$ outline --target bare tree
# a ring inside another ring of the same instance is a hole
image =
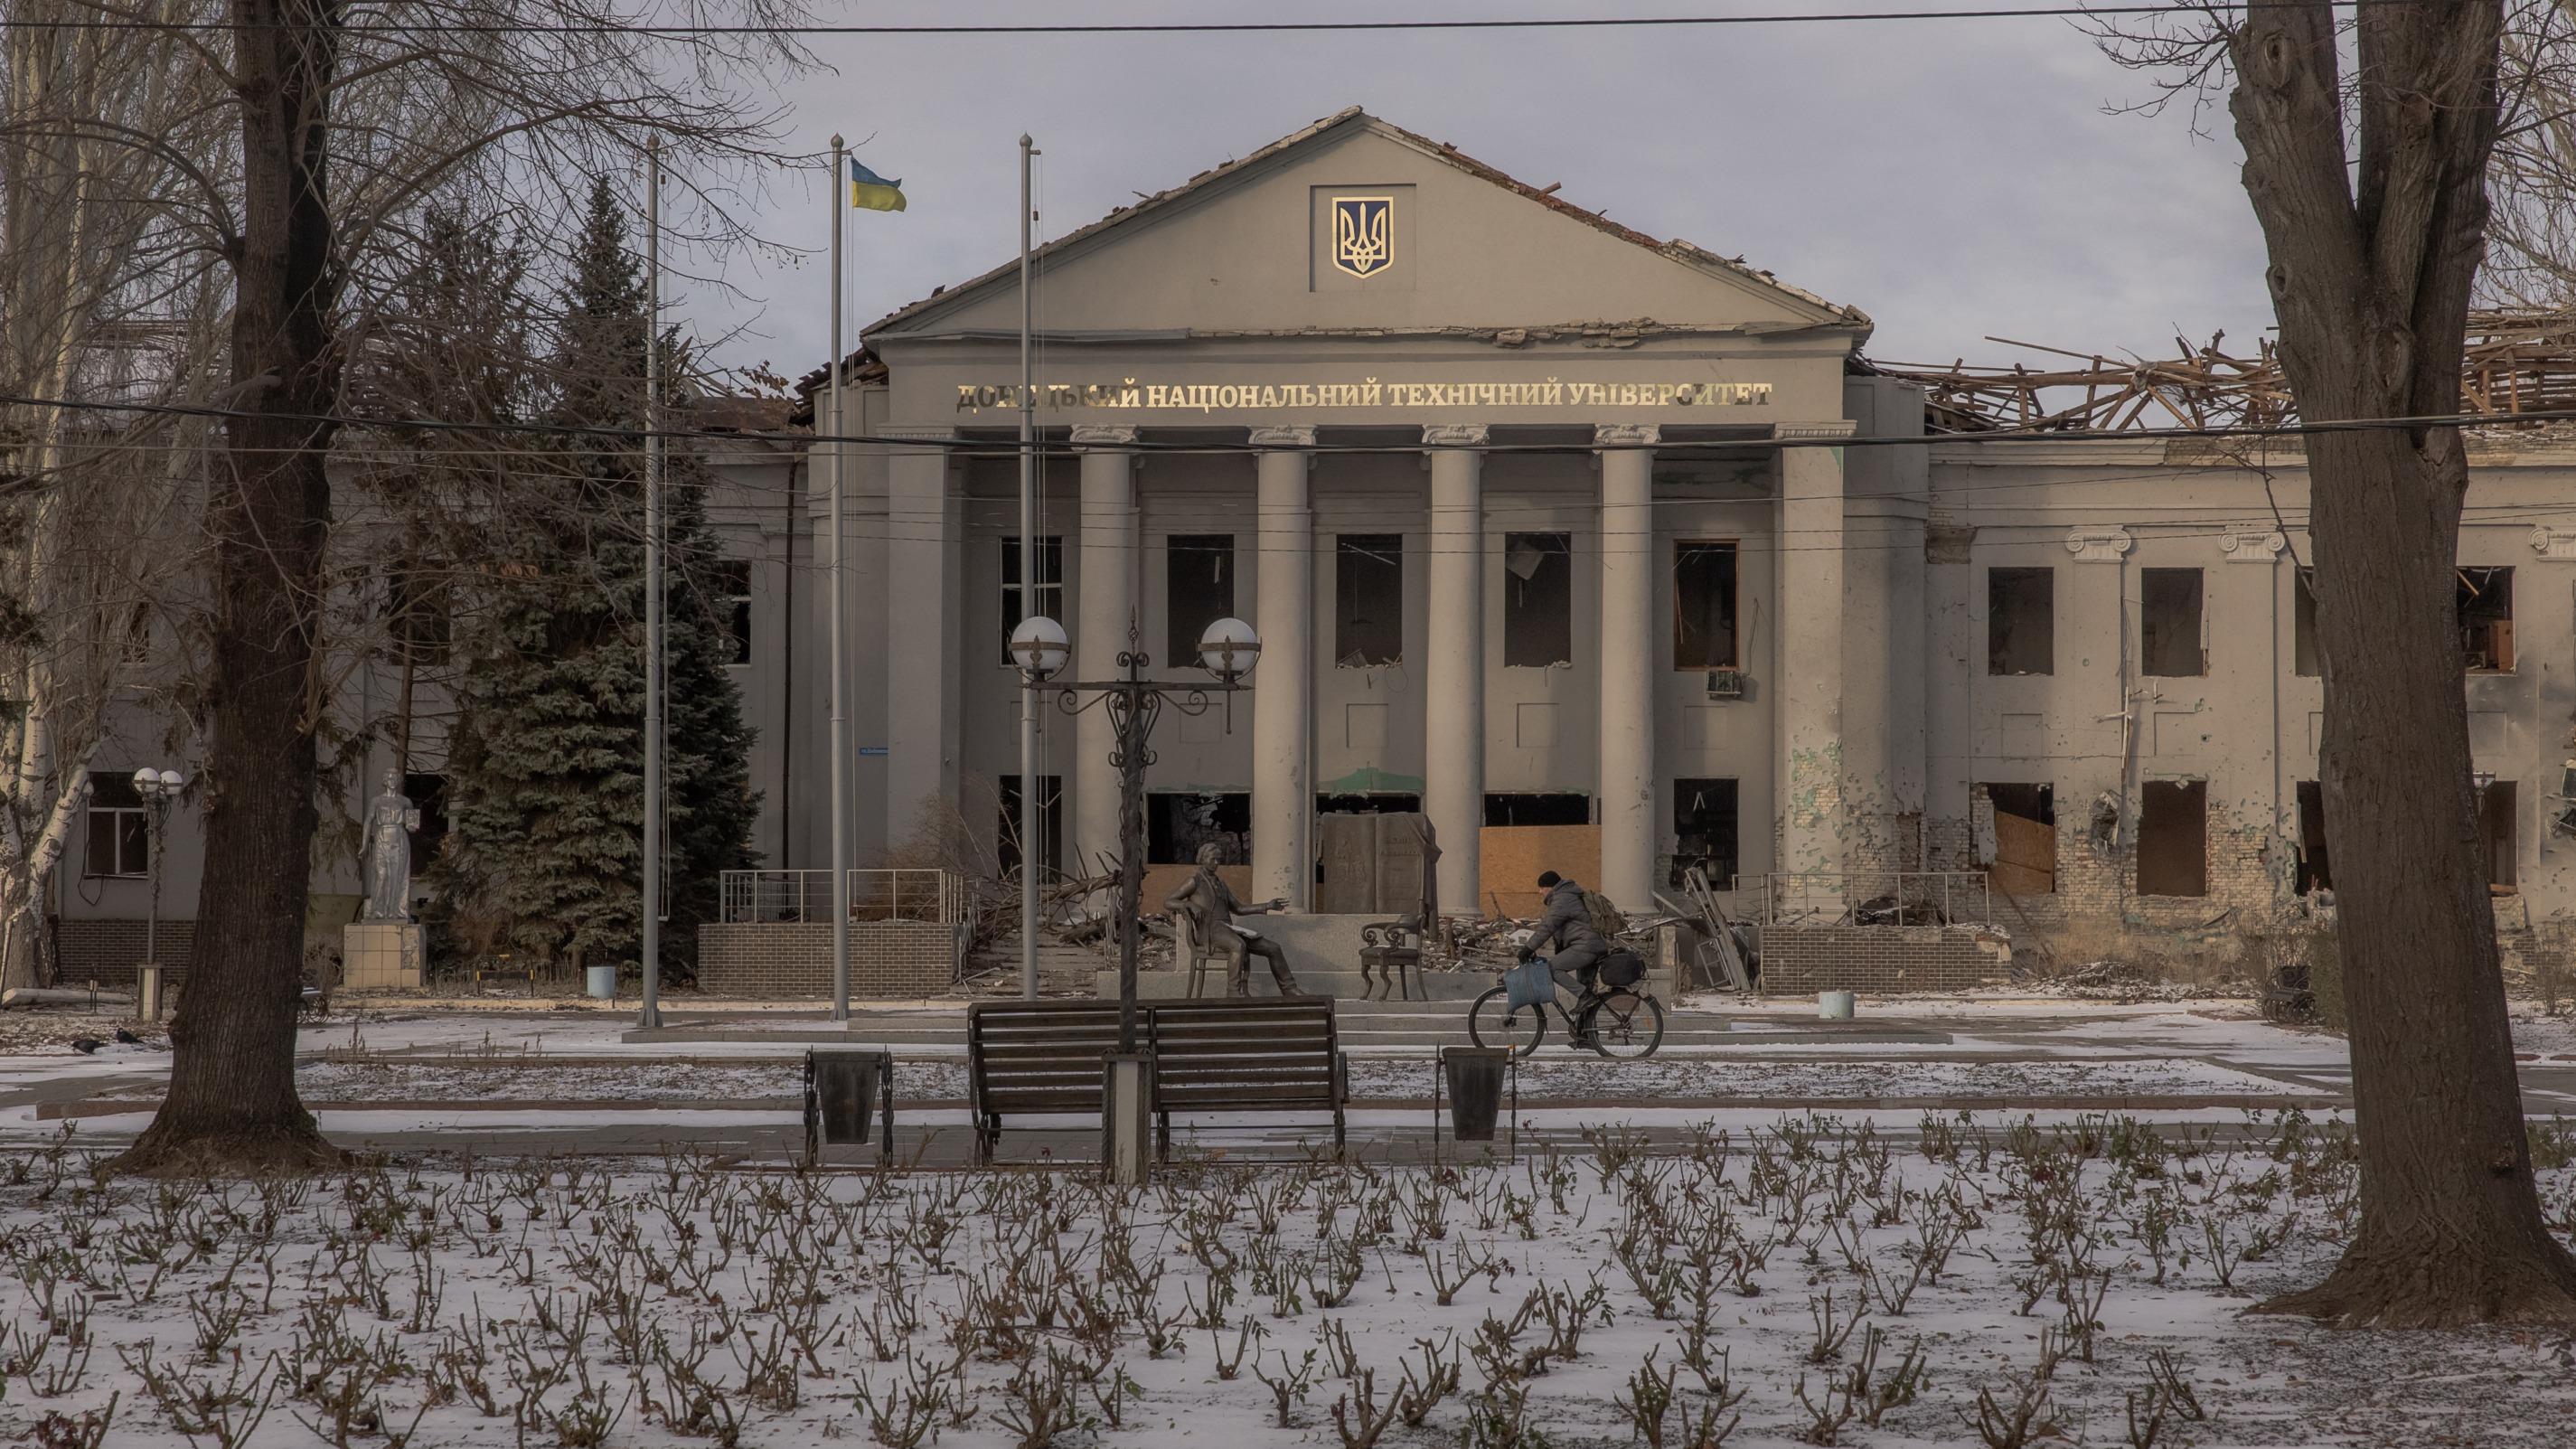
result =
[[[171,1087],[158,1116],[118,1163],[123,1170],[168,1173],[304,1170],[334,1160],[294,1089],[293,1048],[311,858],[317,831],[317,740],[332,704],[327,549],[333,505],[329,455],[341,427],[349,362],[381,320],[373,307],[429,201],[463,192],[494,198],[568,174],[631,173],[646,139],[659,136],[683,178],[763,160],[775,126],[765,71],[805,63],[801,51],[762,27],[802,18],[795,0],[666,0],[638,9],[607,0],[159,0],[43,0],[60,36],[89,31],[163,41],[156,67],[125,82],[210,97],[231,138],[219,162],[205,162],[121,117],[105,93],[70,107],[56,130],[122,155],[181,196],[159,276],[218,278],[226,317],[217,400],[228,409],[207,463],[202,684],[191,702],[206,747],[199,774],[206,844],[191,979],[174,1024]],[[680,38],[633,29],[647,17],[680,26],[735,22]],[[739,236],[720,208],[701,208],[702,235]]]
[[[2486,177],[2499,129],[2500,0],[2384,0],[2339,14],[2331,0],[2255,0],[2242,7],[2183,6],[2166,27],[2112,38],[2115,57],[2170,69],[2176,91],[2226,84],[2251,204],[2265,235],[2283,366],[2304,423],[2329,426],[2306,437],[2325,713],[2320,773],[2336,876],[2361,1162],[2361,1227],[2326,1281],[2263,1306],[2353,1324],[2415,1326],[2576,1318],[2576,1266],[2540,1214],[2515,1067],[2489,892],[2480,862],[2454,570],[2468,466],[2458,427],[2437,423],[2331,428],[2342,420],[2447,418],[2458,414],[2465,320],[2490,218]]]
[[[2508,0],[2501,50],[2503,115],[2489,176],[2494,212],[2489,252],[2480,288],[2487,301],[2526,309],[2561,312],[2576,310],[2576,0]]]

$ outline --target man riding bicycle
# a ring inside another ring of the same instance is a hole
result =
[[[1550,969],[1558,983],[1582,997],[1595,990],[1599,965],[1615,948],[1593,925],[1584,890],[1577,883],[1549,870],[1537,879],[1543,895],[1544,916],[1532,940],[1520,948],[1519,959],[1526,961],[1541,946],[1551,947]]]

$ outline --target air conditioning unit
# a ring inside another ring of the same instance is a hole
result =
[[[1706,681],[1707,698],[1714,700],[1735,700],[1745,698],[1746,680],[1743,671],[1734,667],[1708,670]]]

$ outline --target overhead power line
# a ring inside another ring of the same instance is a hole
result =
[[[1343,20],[1192,21],[751,25],[570,23],[410,23],[370,14],[340,27],[342,34],[592,35],[627,34],[666,38],[757,36],[835,37],[1044,36],[1378,32],[1544,31],[1599,29],[1668,29],[1896,22],[2114,17],[2173,14],[2212,8],[2169,4],[1916,9],[1722,15]],[[169,24],[126,19],[32,20],[0,19],[0,28],[81,31],[245,32],[295,28],[281,23],[214,20]],[[2433,0],[2334,0],[2333,8],[2429,3]]]

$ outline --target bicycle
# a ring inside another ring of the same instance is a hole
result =
[[[1512,1009],[1507,985],[1501,982],[1475,999],[1468,1016],[1471,1036],[1479,1046],[1506,1046],[1516,1058],[1529,1057],[1546,1038],[1546,1006],[1553,1004],[1565,1022],[1573,1045],[1588,1046],[1606,1059],[1644,1059],[1658,1050],[1665,1026],[1665,1013],[1660,1001],[1644,988],[1641,969],[1638,983],[1624,986],[1592,986],[1579,993],[1571,1010],[1563,1003],[1564,986],[1557,982],[1548,1002]]]

